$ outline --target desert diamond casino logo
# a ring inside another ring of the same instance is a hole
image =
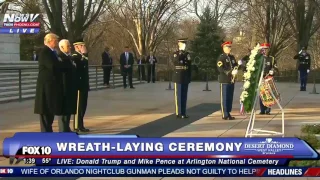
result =
[[[39,18],[40,14],[4,14],[3,22],[3,26],[0,30],[0,33],[5,34],[35,34],[39,33],[40,29],[40,22],[37,22],[38,18]]]
[[[259,152],[263,155],[275,155],[281,152],[288,152],[289,155],[291,150],[292,152],[294,149],[294,144],[290,142],[281,142],[275,141],[271,138],[266,138],[265,141],[255,142],[245,143],[244,146],[244,150],[247,151],[254,151]]]

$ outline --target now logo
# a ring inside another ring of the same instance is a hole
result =
[[[35,21],[39,16],[41,14],[5,14],[4,16],[3,23],[7,23],[8,22],[12,23],[21,22],[35,22]]]

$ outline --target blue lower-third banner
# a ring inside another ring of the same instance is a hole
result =
[[[102,167],[90,166],[56,167],[0,167],[0,177],[48,177],[52,176],[57,177],[223,177],[293,177],[314,177],[319,176],[320,168],[298,168],[280,167],[282,168],[275,167],[271,168],[243,167],[126,167],[116,166]]]

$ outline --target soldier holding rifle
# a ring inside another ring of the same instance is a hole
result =
[[[262,52],[264,56],[265,60],[263,61],[265,62],[264,75],[263,73],[264,78],[273,77],[275,69],[277,69],[277,64],[274,57],[269,55],[269,51],[270,45],[269,43],[263,43],[262,45],[261,43]],[[268,107],[264,106],[262,101],[260,97],[260,114],[265,114],[270,115],[271,109],[272,108]]]
[[[300,91],[306,91],[307,80],[309,72],[310,72],[311,60],[310,54],[306,52],[306,47],[302,47],[301,51],[296,56],[295,54],[294,59],[298,59],[299,61],[299,65],[298,69],[300,73],[300,81],[301,85],[300,87]]]
[[[224,53],[219,56],[217,63],[217,67],[220,74],[219,76],[220,90],[221,105],[222,119],[227,120],[234,120],[235,118],[229,113],[233,110],[232,109],[234,90],[234,79],[238,72],[238,68],[242,65],[242,61],[240,59],[237,63],[234,56],[230,54],[231,50],[232,42],[228,41],[226,41],[221,45],[223,49]]]
[[[90,88],[89,85],[88,58],[87,53],[87,50],[84,42],[82,39],[78,40],[73,43],[75,51],[76,52],[72,55],[72,59],[75,63],[77,68],[77,89],[78,87],[77,113],[75,116],[74,128],[76,132],[89,132],[89,129],[85,128],[84,125],[84,116],[86,112],[88,95],[88,92]]]

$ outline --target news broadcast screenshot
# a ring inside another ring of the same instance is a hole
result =
[[[0,180],[41,179],[91,180],[98,179],[114,180],[119,179],[146,179],[150,180],[189,179],[201,180],[244,179],[258,180],[265,179],[298,179],[305,180],[320,177],[320,97],[318,91],[320,72],[318,66],[320,58],[320,0],[303,0],[295,1],[237,0],[210,1],[204,0],[7,0],[0,0],[0,142]]]

